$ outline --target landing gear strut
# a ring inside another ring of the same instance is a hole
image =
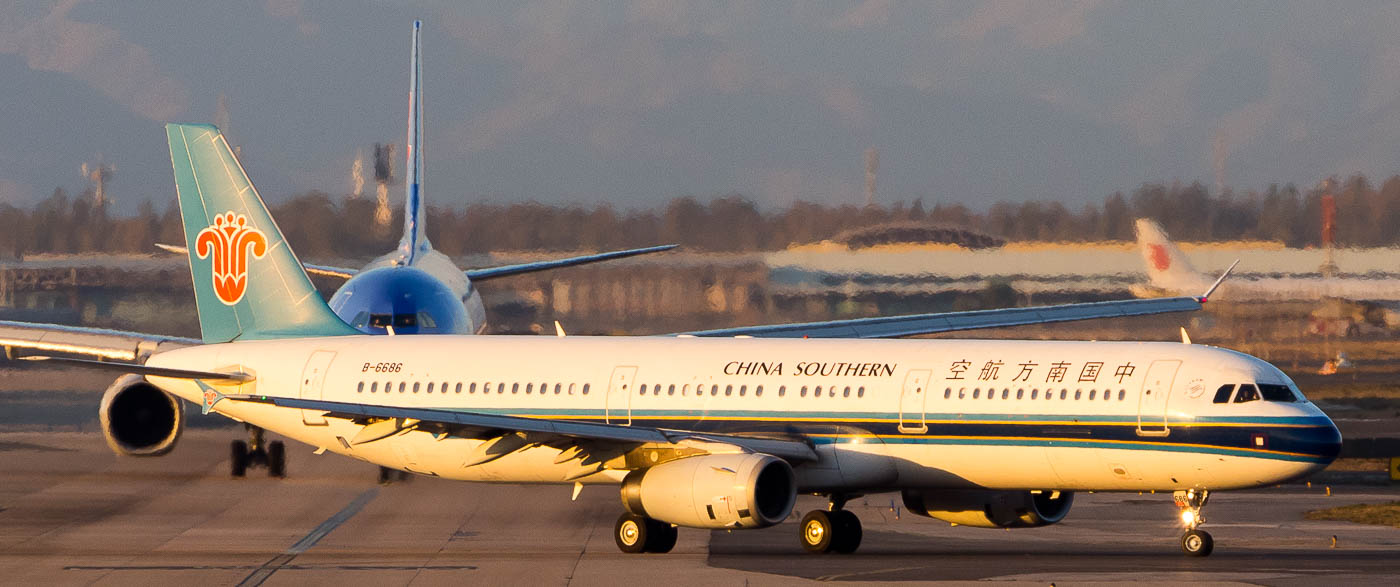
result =
[[[1210,555],[1213,550],[1213,538],[1209,533],[1197,528],[1205,522],[1201,511],[1208,499],[1209,494],[1207,490],[1193,490],[1175,490],[1174,495],[1175,502],[1181,511],[1180,516],[1186,530],[1181,539],[1181,545],[1184,552],[1187,556],[1204,557]]]
[[[833,552],[847,554],[855,552],[861,543],[863,532],[859,518],[853,513],[844,509],[848,496],[832,495],[828,511],[814,510],[804,516],[800,525],[800,539],[803,546],[808,552],[817,553]]]
[[[678,528],[670,524],[627,512],[622,514],[616,522],[614,536],[619,549],[626,553],[667,553],[674,547],[678,536]]]
[[[284,478],[286,461],[284,444],[280,441],[264,442],[264,429],[245,423],[248,434],[248,441],[235,440],[230,443],[231,475],[236,478],[244,477],[249,467],[263,466],[268,469],[269,476],[276,478]]]

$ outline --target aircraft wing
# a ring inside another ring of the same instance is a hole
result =
[[[689,441],[705,444],[729,445],[752,452],[759,452],[794,461],[817,460],[816,454],[810,445],[800,440],[706,433],[573,420],[559,420],[440,409],[385,406],[283,397],[229,395],[224,399],[272,404],[281,407],[326,411],[325,417],[353,420],[365,426],[362,435],[346,441],[353,445],[388,437],[408,428],[486,439],[521,434],[530,445],[542,444],[553,446],[596,443],[619,445],[628,450],[640,445],[652,443],[669,445]],[[372,430],[381,423],[389,424],[380,434]]]
[[[302,263],[303,267],[305,271],[311,274],[348,279],[359,273],[357,269]],[[182,255],[187,255],[187,247],[181,246],[158,243],[155,246],[165,251]]]
[[[1097,302],[1031,307],[893,316],[817,322],[740,327],[678,333],[679,336],[781,338],[886,338],[967,330],[1117,317],[1136,316],[1200,310],[1206,297],[1176,297]]]
[[[469,270],[464,272],[471,281],[479,281],[519,274],[585,264],[669,250],[679,245],[671,244],[643,248],[623,250],[540,262],[501,266]]]
[[[93,328],[5,321],[0,321],[0,343],[8,357],[13,358],[27,354],[64,355],[87,357],[103,360],[117,360],[131,362],[144,362],[145,358],[158,350],[168,350],[172,348],[202,344],[199,340],[186,338]]]

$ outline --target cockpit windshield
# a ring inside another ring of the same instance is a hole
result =
[[[1213,399],[1213,403],[1221,404],[1230,403],[1244,403],[1261,400],[1272,402],[1292,403],[1304,401],[1299,393],[1289,385],[1257,383],[1246,383],[1242,384],[1230,384],[1222,385],[1217,391]]]

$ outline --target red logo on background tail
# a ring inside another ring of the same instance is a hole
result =
[[[200,231],[195,241],[195,251],[200,260],[212,256],[212,279],[215,292],[220,301],[227,305],[234,305],[242,299],[246,290],[248,257],[261,258],[266,254],[267,242],[265,235],[255,228],[246,226],[247,220],[244,215],[229,211],[215,217],[213,224]]]
[[[1158,271],[1166,271],[1170,266],[1170,257],[1165,246],[1158,244],[1152,244],[1148,246],[1149,254],[1149,258],[1154,268]]]

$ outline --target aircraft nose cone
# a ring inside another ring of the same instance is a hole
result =
[[[1330,433],[1327,438],[1320,443],[1319,452],[1322,457],[1326,459],[1329,463],[1340,455],[1342,447],[1343,441],[1341,433],[1337,426],[1328,417],[1328,426],[1327,428]]]

